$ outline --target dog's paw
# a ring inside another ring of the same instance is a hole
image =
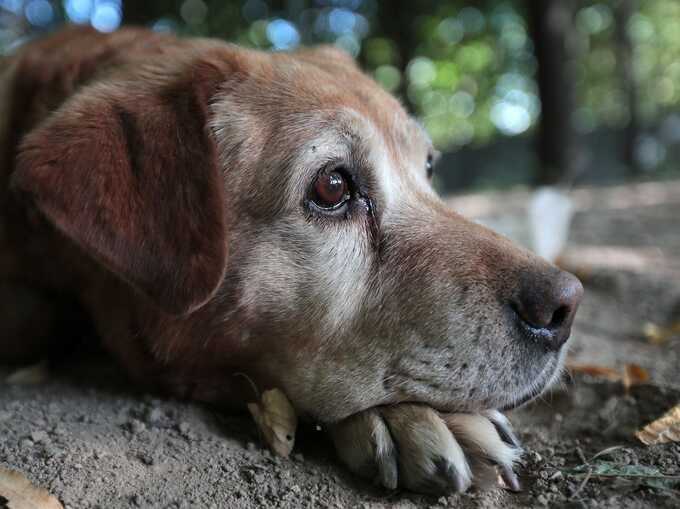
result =
[[[388,489],[403,488],[417,492],[428,493],[464,492],[474,483],[483,485],[494,482],[499,474],[508,488],[519,491],[519,482],[513,470],[513,464],[519,457],[521,449],[508,421],[500,412],[491,411],[480,414],[439,414],[427,406],[411,404],[373,408],[352,416],[332,426],[330,432],[339,455],[352,471],[364,477],[373,479]]]

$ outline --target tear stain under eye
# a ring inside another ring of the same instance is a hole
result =
[[[375,207],[371,199],[362,195],[361,197],[364,201],[367,211],[367,215],[369,220],[368,225],[368,234],[370,238],[370,242],[372,247],[377,254],[379,262],[382,262],[382,253],[380,247],[380,232],[375,212]]]

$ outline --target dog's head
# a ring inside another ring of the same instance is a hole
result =
[[[66,235],[176,323],[209,322],[209,337],[185,337],[180,340],[214,364],[228,366],[234,358],[254,380],[283,388],[298,409],[322,420],[335,420],[374,405],[405,401],[421,401],[439,409],[458,410],[512,407],[536,395],[557,376],[582,288],[577,280],[481,226],[468,221],[448,209],[432,190],[430,179],[436,154],[425,132],[394,100],[339,51],[325,48],[289,54],[264,54],[201,41],[169,65],[167,57],[136,63],[119,76],[98,80],[74,95],[22,142],[13,186],[29,195],[45,216]],[[168,357],[172,348],[159,345],[157,351]]]

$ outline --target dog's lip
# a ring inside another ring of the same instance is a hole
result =
[[[560,362],[557,357],[552,357],[548,362],[536,379],[540,381],[536,384],[532,384],[526,392],[519,397],[514,399],[510,402],[499,409],[502,411],[509,411],[521,407],[539,396],[548,386],[553,379],[556,373],[559,369]]]

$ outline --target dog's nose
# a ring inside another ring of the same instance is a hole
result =
[[[513,304],[513,308],[525,326],[529,327],[533,334],[539,336],[545,340],[546,346],[552,349],[559,349],[568,339],[572,322],[584,292],[581,282],[574,275],[561,271],[555,277],[538,280],[525,280],[517,299]]]

